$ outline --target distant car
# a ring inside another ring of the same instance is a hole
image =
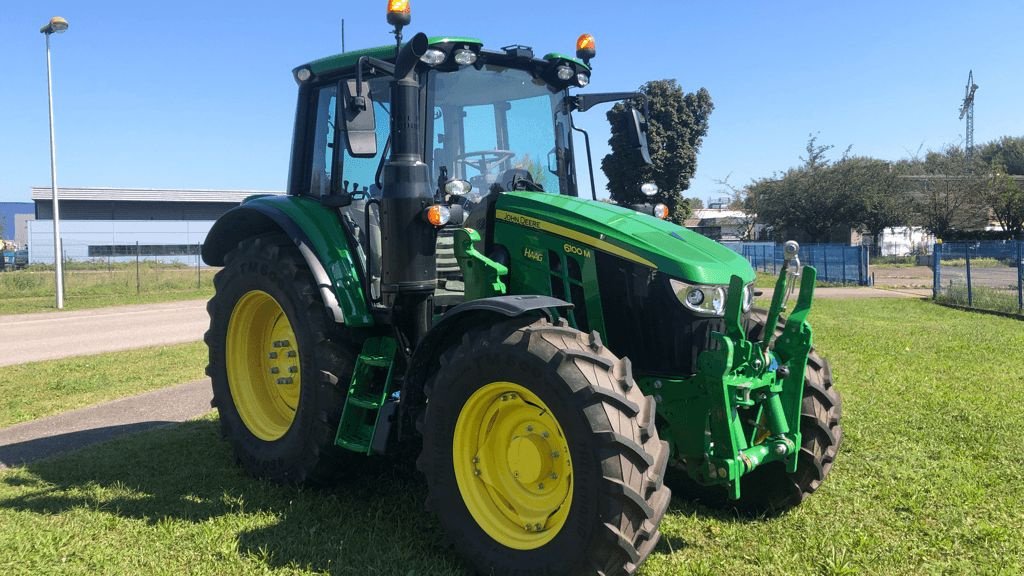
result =
[[[14,253],[13,266],[14,269],[17,270],[27,267],[28,263],[28,252],[27,248],[22,250],[19,250]]]

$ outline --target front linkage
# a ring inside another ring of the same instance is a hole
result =
[[[796,473],[798,452],[801,445],[800,422],[805,373],[812,344],[812,332],[808,320],[817,272],[811,266],[800,268],[795,245],[787,245],[787,257],[777,281],[762,342],[751,342],[744,327],[741,308],[743,281],[737,276],[732,276],[725,311],[725,333],[711,333],[719,347],[704,351],[698,356],[698,374],[686,379],[643,377],[642,386],[658,400],[659,419],[667,425],[663,433],[671,441],[676,461],[684,464],[688,475],[702,485],[725,485],[732,499],[740,499],[740,477],[767,463],[783,460],[788,473]],[[801,277],[798,300],[778,338],[773,341],[774,328],[784,307],[790,280],[795,282],[797,276]]]

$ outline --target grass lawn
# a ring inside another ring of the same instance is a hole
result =
[[[198,270],[186,266],[143,262],[137,271],[134,264],[68,263],[64,276],[65,294],[65,309],[72,310],[120,305],[209,298],[213,295],[212,279],[217,269],[204,267]],[[52,266],[32,266],[24,270],[0,273],[0,314],[6,314],[49,311],[54,310],[55,280]]]
[[[1024,468],[1017,454],[1024,409],[1024,322],[954,310],[919,300],[819,301],[813,316],[817,346],[832,360],[837,385],[844,394],[844,445],[827,483],[800,508],[778,519],[744,520],[677,498],[662,525],[664,539],[641,571],[645,575],[708,574],[1024,574],[1024,488]],[[283,488],[247,478],[235,465],[211,418],[144,434],[0,474],[0,574],[460,574],[459,560],[446,548],[435,521],[421,509],[426,487],[407,465],[395,466],[384,460],[361,460],[344,482],[327,490]]]
[[[175,384],[193,381],[204,377],[207,354],[205,345],[201,342],[190,343],[30,363],[0,368],[0,427],[6,426],[81,407]]]

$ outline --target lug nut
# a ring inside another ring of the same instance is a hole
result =
[[[542,490],[544,489],[544,485],[543,483],[539,483],[537,488]]]
[[[285,385],[292,384],[293,382],[293,378],[289,377],[283,377],[277,379],[277,384],[281,385]]]
[[[268,354],[269,359],[277,359],[278,357],[278,353],[273,351]]]
[[[560,457],[560,453],[557,451],[553,451],[552,450],[551,455],[552,458],[556,458]]]
[[[275,374],[279,373],[280,371],[280,369],[279,368],[275,366],[270,368],[270,373]]]
[[[551,473],[550,476],[551,479],[557,479],[558,477],[557,473]]]
[[[292,358],[296,357],[297,356],[297,352],[293,350],[289,350],[287,353],[287,357]]]
[[[289,370],[290,373],[297,373],[298,371],[298,367],[296,366],[290,366],[288,370]]]
[[[526,430],[528,432],[533,432],[534,429],[532,425],[527,425]]]
[[[541,434],[542,437],[544,438],[548,438],[549,436],[549,432],[545,431],[544,430]]]

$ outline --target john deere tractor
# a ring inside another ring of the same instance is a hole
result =
[[[768,312],[752,309],[754,272],[740,255],[708,239],[648,214],[578,197],[572,116],[600,101],[635,100],[635,93],[574,94],[589,82],[594,45],[588,34],[578,41],[576,58],[554,52],[538,58],[528,46],[489,49],[477,38],[417,35],[403,43],[402,27],[409,23],[408,1],[391,0],[388,13],[398,44],[326,57],[294,69],[298,99],[287,196],[252,196],[215,223],[202,250],[207,264],[224,267],[215,278],[216,294],[209,304],[209,371],[223,432],[241,463],[252,475],[283,483],[326,482],[360,467],[360,459],[417,451],[432,508],[457,551],[474,570],[487,574],[631,574],[655,547],[671,490],[664,482],[667,466],[677,469],[676,494],[720,496],[725,505],[757,512],[778,512],[799,504],[828,474],[841,439],[840,404],[827,363],[814,353],[808,317],[816,272],[800,265],[793,245]],[[637,155],[645,156],[644,113],[633,110]],[[798,274],[803,281],[785,322],[780,313]]]

